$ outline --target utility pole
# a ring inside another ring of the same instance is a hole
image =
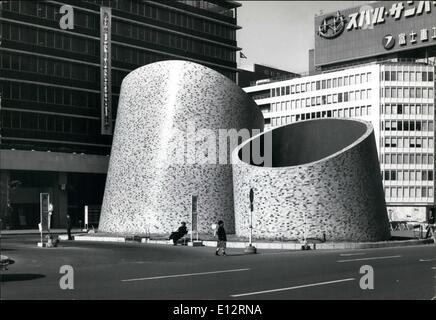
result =
[[[253,222],[253,212],[254,208],[253,204],[254,198],[254,192],[252,188],[251,187],[249,196],[250,200],[250,222],[249,229],[250,227],[249,240],[249,245],[245,248],[244,252],[247,254],[255,254],[257,251],[256,246],[255,248],[252,244],[252,240]]]

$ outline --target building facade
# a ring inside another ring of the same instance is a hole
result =
[[[71,212],[74,225],[83,224],[83,207],[88,204],[97,211],[101,207],[121,83],[124,77],[133,69],[153,62],[165,60],[189,60],[207,66],[236,81],[236,53],[239,49],[236,44],[236,8],[241,5],[232,1],[145,1],[135,0],[111,1],[84,0],[80,1],[0,1],[0,91],[1,140],[0,149],[0,210],[3,228],[36,228],[39,221],[39,194],[47,191],[54,206],[52,227],[63,227],[66,213]]]
[[[379,1],[314,17],[315,49],[309,52],[309,76],[245,88],[246,92],[254,98],[264,113],[266,127],[274,127],[303,120],[328,117],[350,117],[371,121],[374,128],[389,218],[398,221],[426,221],[435,207],[434,171],[435,107],[436,1]]]
[[[381,167],[388,212],[394,220],[405,218],[425,220],[434,203],[434,143],[435,69],[433,65],[413,63],[394,62],[382,64],[378,63],[305,77],[244,88],[254,98],[264,114],[266,129],[303,120],[322,118],[356,118],[369,121],[373,124]]]
[[[272,79],[280,79],[282,80],[295,78],[300,76],[299,74],[267,66],[258,64],[252,64],[254,65],[244,68],[242,67],[238,69],[238,77],[237,84],[241,87],[247,87],[254,83],[264,82],[268,82]]]

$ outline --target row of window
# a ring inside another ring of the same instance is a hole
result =
[[[38,30],[26,26],[22,26],[15,24],[1,23],[4,40],[5,39],[22,42],[34,45],[57,49],[96,56],[100,54],[100,46],[98,41],[80,37],[68,35],[63,33],[46,30]],[[234,49],[226,48],[217,46],[175,35],[171,35],[167,33],[155,30],[126,25],[129,29],[140,30],[142,32],[136,33],[137,39],[160,45],[183,50],[185,55],[188,52],[233,62],[236,60],[236,54]],[[114,34],[118,34],[125,36],[124,32],[119,33],[114,27]],[[123,57],[122,61],[131,57]],[[128,37],[135,37],[131,35]]]
[[[381,155],[380,160],[381,164],[400,164],[400,165],[404,164],[409,165],[407,164],[428,165],[434,165],[434,159],[433,154],[425,154],[416,153],[406,154],[402,153],[396,154],[398,153],[387,153]]]
[[[112,2],[114,8],[118,9],[118,10],[145,17],[155,20],[169,23],[177,26],[202,32],[232,40],[236,40],[236,34],[235,29],[229,26],[198,18],[187,14],[179,13],[173,10],[153,6],[141,1],[124,0]],[[201,9],[212,10],[209,6],[213,6],[215,10],[214,12],[221,13],[227,13],[231,16],[233,15],[232,11],[228,9],[216,10],[220,6],[201,0],[198,2]],[[98,0],[88,2],[94,2],[100,5],[100,1]],[[201,7],[203,2],[207,7]]]
[[[1,30],[3,38],[8,40],[27,43],[32,45],[41,46],[47,48],[53,48],[61,50],[70,51],[77,53],[90,55],[98,57],[100,54],[100,45],[98,41],[82,37],[74,36],[59,32],[41,29],[36,30],[34,27],[30,27],[17,24],[11,24],[3,21],[1,25]]]
[[[426,99],[434,99],[434,92],[433,88],[424,88],[418,87],[414,88],[406,87],[408,88],[398,87],[393,88],[391,87],[386,87],[385,89],[381,88],[381,97],[388,98],[394,98],[407,99],[414,98],[421,99],[419,98]]]
[[[308,107],[325,105],[353,101],[365,100],[371,98],[371,89],[367,89],[365,90],[361,90],[335,94],[325,95],[307,98],[279,102],[275,103],[271,103],[273,112],[278,111],[282,111],[291,110]]]
[[[236,61],[236,53],[235,49],[220,46],[206,43],[204,41],[196,40],[191,38],[154,29],[145,26],[132,24],[121,21],[114,21],[112,28],[112,33],[123,37],[130,38],[167,47],[183,50],[183,51],[216,58],[232,62]]]
[[[391,121],[387,120],[389,121],[382,121],[381,124],[381,129],[387,131],[433,131],[434,129],[433,121],[400,121],[402,120]]]
[[[47,20],[58,22],[62,16],[59,12],[61,5],[52,4],[44,1],[3,1],[3,10],[36,17]],[[94,30],[98,30],[99,26],[99,16],[95,14],[91,14],[78,10],[74,10],[74,25],[83,27],[89,29]]]
[[[395,148],[433,148],[434,146],[434,140],[433,138],[421,137],[384,137],[380,139],[382,140],[382,146],[386,147]]]
[[[15,112],[4,110],[1,115],[2,125],[3,128],[8,128],[24,130],[30,130],[33,132],[37,131],[42,132],[48,132],[81,135],[98,135],[100,128],[99,120],[50,115],[25,112]]]
[[[382,104],[381,107],[381,114],[392,115],[433,115],[434,108],[432,104],[410,104],[412,105],[406,104],[385,104],[387,105]]]
[[[64,61],[29,55],[21,55],[5,53],[1,53],[1,69],[8,69],[25,72],[34,73],[60,78],[71,79],[92,82],[99,82],[99,68],[82,64]]]
[[[371,106],[359,106],[361,107],[356,107],[333,110],[314,112],[288,116],[276,117],[271,118],[271,125],[274,126],[279,125],[283,125],[291,123],[302,120],[306,120],[322,118],[337,117],[353,117],[366,116],[371,114]]]
[[[77,53],[93,55],[97,57],[101,54],[99,44],[96,40],[74,37],[46,30],[40,30],[36,31],[26,27],[20,27],[14,24],[2,23],[1,26],[6,33],[2,35],[7,39],[17,41],[23,41],[35,45],[63,50],[71,50]],[[139,66],[159,61],[170,59],[169,57],[153,53],[149,53],[143,50],[132,48],[112,45],[112,60],[133,64]],[[234,81],[236,77],[235,72],[219,70],[217,70]]]
[[[367,83],[371,81],[371,73],[362,73],[353,75],[337,77],[337,78],[321,80],[286,86],[271,89],[271,97],[302,93],[333,88],[351,85]]]
[[[225,15],[228,16],[233,17],[233,12],[231,9],[223,7],[214,3],[209,1],[199,0],[176,0],[179,2],[198,8]]]
[[[33,84],[2,82],[1,92],[4,99],[11,99],[21,101],[30,101],[47,104],[53,104],[85,108],[98,110],[100,101],[100,97],[99,93],[86,92],[61,88],[55,88],[47,86],[35,85]],[[112,99],[114,105],[116,99]]]
[[[401,81],[410,82],[430,82],[434,81],[434,75],[432,71],[382,71],[381,74],[381,80],[388,81],[396,81],[403,82]]]
[[[434,192],[432,187],[393,187],[389,186],[384,188],[385,196],[388,198],[433,198],[434,194],[432,193]]]
[[[382,174],[383,178],[386,181],[433,181],[433,171],[431,170],[384,170],[384,174],[382,170]]]
[[[202,32],[227,39],[232,40],[236,40],[236,33],[234,28],[184,14],[171,10],[158,8],[145,3],[141,3],[135,0],[130,7],[125,7],[129,0],[112,2],[117,9],[156,20],[169,23],[177,26]],[[38,17],[44,19],[58,22],[62,16],[59,12],[61,6],[41,1],[4,1],[2,10]],[[92,30],[99,30],[99,25],[100,19],[99,15],[86,12],[79,10],[74,10],[74,24]],[[101,1],[95,1],[99,6]]]
[[[142,66],[150,63],[172,59],[171,57],[166,56],[153,53],[149,53],[143,50],[127,47],[121,46],[117,46],[113,45],[112,50],[112,60],[132,64],[138,66]],[[235,72],[217,67],[211,67],[234,81],[236,80],[236,72]],[[118,80],[113,83],[121,83],[119,78],[116,78],[116,74],[113,78]]]

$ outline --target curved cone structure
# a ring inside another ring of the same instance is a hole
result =
[[[219,149],[219,131],[230,129],[259,129],[253,135],[263,131],[263,117],[255,102],[233,82],[219,73],[203,66],[185,61],[166,61],[148,65],[135,70],[128,75],[122,83],[115,131],[99,228],[101,231],[121,233],[148,233],[168,234],[179,226],[181,221],[187,222],[187,228],[191,228],[192,195],[198,196],[198,232],[211,232],[211,225],[220,219],[225,221],[227,232],[234,232],[234,217],[232,175],[230,159],[232,149]]]
[[[276,128],[261,134],[244,143],[233,151],[233,165],[236,235],[248,237],[250,221],[250,188],[254,189],[253,237],[263,239],[286,239],[323,238],[325,233],[326,241],[373,241],[388,240],[390,236],[380,170],[372,124],[363,121],[339,119],[324,119],[300,122]],[[255,143],[261,144],[263,149],[271,151],[271,157],[262,164],[255,164],[252,158],[244,159],[244,151]]]

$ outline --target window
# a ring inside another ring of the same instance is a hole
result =
[[[385,181],[389,181],[390,179],[389,172],[387,169],[384,173],[384,179]]]
[[[427,81],[427,72],[423,71],[422,74],[422,81]]]
[[[391,96],[391,89],[389,88],[385,88],[385,96],[386,98],[390,98]]]
[[[415,88],[410,88],[410,98],[415,98]]]
[[[384,80],[386,81],[390,81],[390,72],[389,71],[385,71],[384,74]]]
[[[403,81],[403,73],[400,71],[398,71],[397,74],[397,81]]]
[[[409,72],[410,81],[413,82],[415,81],[415,72]]]

